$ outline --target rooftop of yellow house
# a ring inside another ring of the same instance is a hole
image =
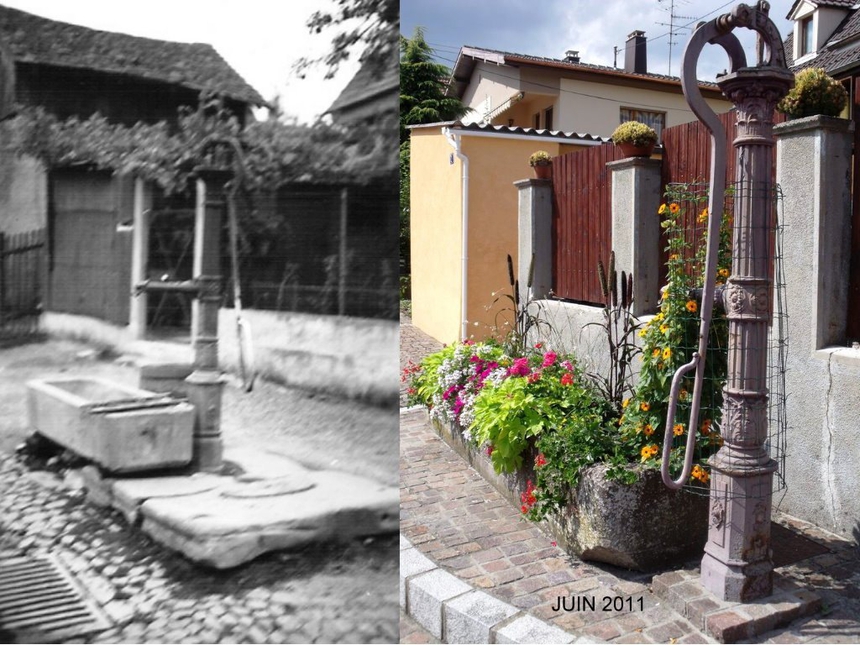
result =
[[[618,68],[581,62],[576,54],[563,60],[464,45],[460,50],[449,81],[449,93],[461,98],[470,82],[473,71],[478,62],[486,62],[517,67],[526,66],[556,69],[573,79],[601,81],[617,84],[626,84],[673,92],[681,92],[681,78],[659,74],[630,72]],[[700,81],[699,86],[704,98],[722,98],[722,93],[715,83]]]

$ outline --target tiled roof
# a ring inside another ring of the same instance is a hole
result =
[[[855,10],[847,15],[815,57],[795,66],[792,59],[793,49],[793,34],[789,34],[785,42],[785,49],[788,62],[794,72],[811,67],[820,67],[825,69],[829,74],[842,73],[860,65],[860,11]]]
[[[585,141],[599,143],[607,143],[612,140],[607,137],[602,137],[584,133],[566,132],[554,130],[538,129],[528,127],[496,125],[475,122],[466,124],[460,121],[449,121],[436,123],[407,126],[409,130],[436,127],[447,127],[462,131],[466,131],[496,134],[512,134],[544,138],[561,139],[569,141]]]
[[[476,58],[502,64],[525,64],[620,77],[680,86],[680,78],[672,76],[649,73],[633,73],[614,67],[535,56],[469,46],[463,46],[460,51],[452,73],[451,82],[456,88],[457,94],[461,96],[471,77],[471,73]],[[715,83],[699,82],[700,87],[720,92],[718,87]]]
[[[104,31],[52,20],[0,5],[0,38],[4,39],[15,63],[29,63],[86,69],[133,76],[182,86],[197,90],[212,89],[234,99],[258,105],[264,104],[262,97],[223,59],[211,45],[199,43],[181,43],[144,38]]]
[[[361,111],[359,107],[371,103],[376,106],[375,111],[382,110],[389,110],[394,112],[398,111],[399,83],[399,51],[393,50],[382,59],[372,58],[366,59],[356,74],[326,112],[334,114]]]
[[[796,9],[802,2],[807,1],[818,7],[823,7],[844,8],[849,9],[856,4],[856,0],[795,0],[786,16],[789,19]]]

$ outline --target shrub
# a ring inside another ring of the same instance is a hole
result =
[[[529,159],[529,164],[533,167],[537,165],[548,165],[552,163],[552,158],[548,152],[542,150],[534,152]]]
[[[629,143],[638,147],[646,147],[657,142],[657,137],[656,131],[644,123],[633,121],[627,121],[617,127],[611,136],[613,142],[617,144],[624,143]]]
[[[847,103],[848,97],[845,89],[842,84],[831,77],[822,68],[810,68],[798,72],[795,78],[795,85],[777,106],[777,110],[792,118],[798,118],[816,115],[822,115],[836,117],[841,114]]]

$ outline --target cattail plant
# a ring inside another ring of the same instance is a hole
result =
[[[630,367],[633,359],[640,351],[635,342],[634,335],[638,328],[638,323],[631,313],[633,301],[633,276],[623,271],[618,275],[615,265],[615,251],[610,253],[608,271],[601,260],[598,261],[598,278],[604,302],[602,323],[593,323],[600,326],[604,331],[609,351],[609,368],[606,374],[591,373],[591,377],[606,398],[620,415],[623,401],[627,392],[632,390]]]

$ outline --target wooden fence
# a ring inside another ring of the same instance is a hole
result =
[[[0,233],[0,341],[31,335],[38,331],[38,322],[43,294],[44,280],[44,266],[45,228],[24,233],[9,235]]]
[[[620,151],[612,143],[560,156],[553,161],[553,290],[555,297],[572,301],[595,304],[602,303],[597,274],[597,260],[607,261],[611,248],[611,175],[605,163],[621,158]],[[711,137],[699,120],[665,129],[662,134],[662,177],[663,191],[669,183],[696,184],[707,183],[710,178]],[[737,130],[735,112],[731,111],[719,117],[725,128],[727,148],[726,185],[731,186],[735,180],[735,158],[732,145]],[[696,213],[691,211],[686,214],[687,219],[688,241],[694,244],[705,228],[696,222]],[[665,240],[661,240],[662,263],[660,271],[665,272]],[[782,122],[785,118],[777,114],[774,122]]]
[[[594,147],[557,157],[553,163],[553,292],[556,297],[586,303],[601,303],[602,299],[597,273],[598,259],[607,264],[611,248],[611,178],[607,163],[622,158],[620,151],[613,143]]]

